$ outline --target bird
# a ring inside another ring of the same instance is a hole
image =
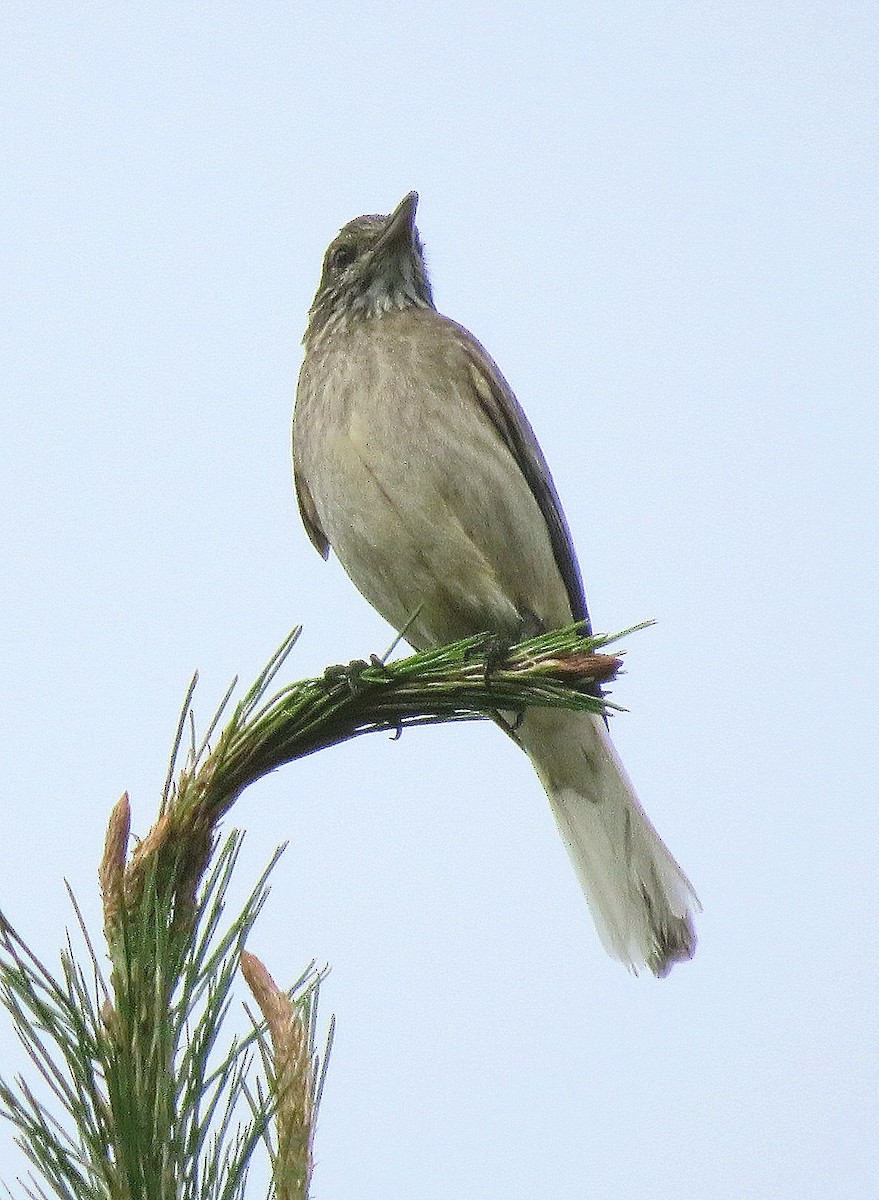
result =
[[[299,511],[311,543],[326,560],[331,549],[366,600],[418,651],[484,632],[511,641],[578,622],[591,629],[576,551],[550,470],[524,411],[492,357],[467,329],[436,310],[416,218],[418,194],[410,191],[389,215],[362,215],[345,224],[325,252],[319,284],[308,317],[293,416],[293,475]],[[636,795],[600,714],[532,707],[508,730],[537,771],[605,949],[636,974],[645,967],[660,978],[696,952],[694,917],[700,906],[692,885],[655,830]]]

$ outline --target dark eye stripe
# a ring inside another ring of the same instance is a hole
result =
[[[330,260],[330,265],[335,269],[343,269],[352,264],[357,255],[354,247],[350,245],[338,247],[332,254]]]

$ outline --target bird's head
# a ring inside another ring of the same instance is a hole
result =
[[[424,259],[423,247],[415,223],[418,195],[414,191],[407,194],[391,215],[366,215],[355,218],[344,226],[326,251],[320,283],[309,313],[309,322],[305,338],[306,344],[323,331],[355,320],[371,318],[386,312],[414,307],[433,308],[433,299]]]

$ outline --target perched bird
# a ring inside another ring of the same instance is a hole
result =
[[[363,215],[345,225],[326,251],[320,283],[309,313],[293,423],[294,480],[301,516],[313,544],[325,559],[331,547],[365,598],[418,650],[485,631],[512,640],[588,618],[580,572],[566,520],[547,464],[524,412],[495,363],[470,332],[436,311],[415,218],[418,195],[412,191],[389,216]],[[537,771],[607,951],[635,971],[645,965],[658,977],[695,952],[692,914],[699,905],[691,885],[645,815],[599,715],[532,707],[513,732]]]

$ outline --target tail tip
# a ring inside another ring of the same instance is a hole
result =
[[[655,931],[654,944],[646,964],[656,978],[665,978],[676,964],[691,960],[696,952],[697,938],[692,921],[689,916],[675,918],[670,925]]]

